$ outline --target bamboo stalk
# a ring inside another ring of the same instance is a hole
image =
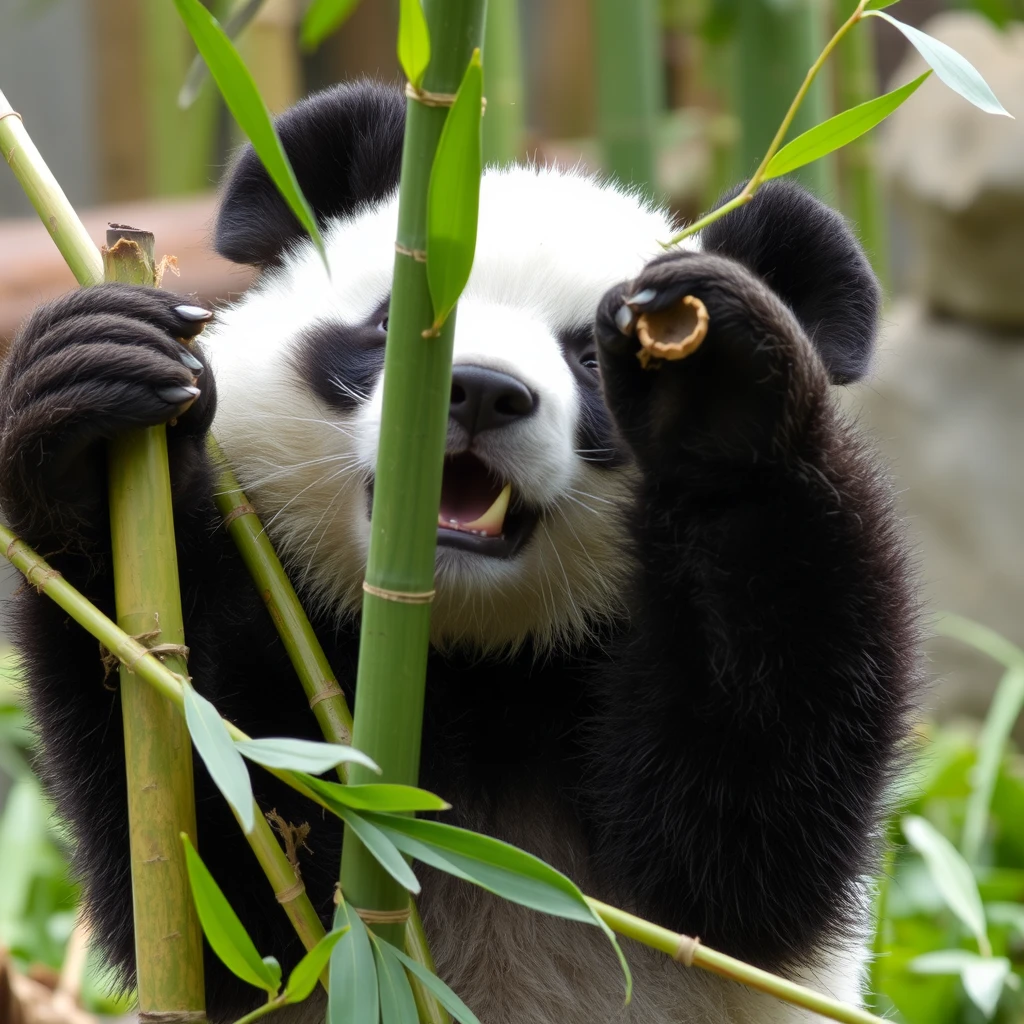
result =
[[[123,664],[120,673],[125,745],[138,996],[141,1014],[204,1013],[202,932],[192,900],[180,835],[184,831],[196,842],[191,742],[183,719],[162,696],[143,686]],[[165,425],[124,432],[110,441],[108,451],[108,482],[117,623],[131,635],[152,637],[157,645],[184,645]],[[109,230],[103,256],[106,280],[153,286],[155,278],[154,237],[148,232],[116,228]],[[188,670],[184,654],[167,653],[168,670],[184,675]]]
[[[103,280],[103,267],[99,252],[27,132],[20,116],[0,90],[0,146],[7,162],[79,283],[84,285],[98,284]]]
[[[484,80],[488,106],[483,123],[483,155],[485,165],[504,165],[515,162],[523,156],[524,130],[524,110],[519,11],[518,0],[488,0],[483,57]]]
[[[695,946],[692,939],[586,896],[588,903],[611,928],[620,934],[675,958],[685,949],[690,956],[692,965],[765,992],[791,1004],[805,1007],[832,1019],[849,1024],[884,1024],[881,1019],[855,1007],[834,1000],[699,944]],[[184,704],[182,679],[174,674],[139,642],[124,632],[5,526],[0,523],[0,550],[37,590],[45,594],[97,639],[123,663],[132,665],[134,673],[183,713]],[[226,720],[225,726],[234,739],[248,739],[246,734]],[[291,783],[286,772],[273,772],[282,780]]]
[[[837,153],[843,209],[853,226],[886,292],[889,284],[888,238],[882,194],[877,172],[875,133],[869,132],[845,146]],[[878,93],[878,79],[875,60],[873,33],[866,24],[862,30],[849,34],[836,49],[836,90],[839,109],[845,110],[874,98]],[[838,7],[842,18],[848,17],[857,7],[857,0],[839,0]]]
[[[740,174],[750,174],[771,142],[774,129],[786,113],[789,99],[800,85],[804,69],[811,65],[821,49],[824,38],[824,12],[822,0],[801,0],[783,5],[764,0],[746,0],[738,6],[737,108],[742,126],[739,148]],[[800,133],[828,117],[827,94],[820,81],[807,90],[806,98],[790,123]],[[835,188],[830,162],[827,157],[806,166],[793,173],[819,197],[827,197]]]
[[[638,186],[649,195],[657,194],[657,144],[659,122],[664,106],[658,13],[654,0],[635,0],[631,4],[618,0],[595,0],[593,10],[596,35],[595,57],[597,64],[597,104],[599,129],[607,171],[624,183]]]
[[[426,248],[426,203],[430,169],[448,110],[410,99],[402,160],[397,248],[385,360],[383,404],[366,579],[372,589],[364,594],[353,744],[380,764],[385,781],[415,784],[418,776],[424,690],[435,563],[437,520],[450,399],[454,312],[430,341],[422,336],[435,320],[424,265],[411,255]],[[456,93],[473,50],[482,44],[485,0],[427,0],[424,6],[432,44],[423,89],[432,93]],[[350,829],[346,828],[341,865],[341,884],[347,900],[357,907],[379,910],[401,910],[409,905],[409,895],[383,870]],[[402,926],[388,925],[374,930],[391,943],[402,942]],[[369,770],[354,764],[349,771],[352,782],[370,781]],[[388,594],[415,595],[394,600]]]

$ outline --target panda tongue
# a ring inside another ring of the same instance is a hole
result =
[[[482,462],[473,455],[467,453],[446,459],[444,469],[438,524],[443,527],[488,536],[499,536],[502,531],[511,491],[511,485],[503,486],[493,479]]]

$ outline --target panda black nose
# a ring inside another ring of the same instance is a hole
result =
[[[536,406],[536,399],[526,385],[510,375],[484,367],[471,365],[455,365],[453,369],[450,404],[450,418],[460,424],[472,437],[485,430],[508,425],[532,414]]]

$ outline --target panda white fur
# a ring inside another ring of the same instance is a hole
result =
[[[772,182],[747,206],[708,229],[688,252],[662,253],[672,220],[627,191],[575,171],[513,167],[484,174],[476,262],[458,312],[421,780],[455,805],[447,820],[498,835],[546,857],[592,894],[856,1003],[864,967],[864,873],[871,868],[886,783],[897,761],[916,682],[914,604],[907,566],[883,477],[834,406],[829,387],[861,376],[873,345],[879,292],[864,257],[841,218],[793,185]],[[282,139],[326,233],[331,277],[249,151],[226,182],[215,240],[221,253],[261,270],[256,285],[216,316],[190,351],[180,346],[210,319],[185,297],[112,285],[69,295],[36,311],[15,342],[0,379],[0,502],[10,524],[105,608],[112,607],[102,441],[126,426],[168,420],[190,672],[199,688],[251,734],[316,736],[316,726],[264,609],[217,518],[204,440],[211,424],[284,558],[351,700],[378,428],[404,102],[396,90],[363,82],[313,96],[278,121]],[[487,1024],[578,1024],[607,1021],[789,1024],[804,1017],[771,999],[631,946],[635,999],[625,1010],[617,966],[598,931],[543,918],[424,869],[421,906],[440,972]],[[72,830],[96,934],[125,981],[133,974],[132,930],[120,710],[89,638],[42,597],[26,592],[15,610],[47,782]],[[262,950],[291,965],[302,952],[228,812],[197,764],[200,851]],[[652,310],[696,293],[710,309],[711,332],[696,356],[653,372],[640,369],[624,297]],[[302,874],[317,909],[329,919],[341,831],[289,790],[254,774],[260,805],[312,826]],[[233,1020],[258,998],[207,957],[210,1019]],[[324,1009],[316,996],[290,1019],[314,1022]]]

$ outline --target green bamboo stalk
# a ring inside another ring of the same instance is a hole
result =
[[[688,954],[692,966],[715,973],[763,991],[784,1001],[810,1009],[832,1019],[850,1024],[884,1024],[881,1019],[703,946],[685,936],[588,897],[588,903],[614,931],[679,960]],[[0,551],[26,578],[29,584],[54,601],[124,664],[131,664],[136,675],[183,713],[183,679],[173,673],[139,642],[124,632],[5,526],[0,522]],[[226,720],[225,726],[234,739],[249,739],[246,734]],[[286,771],[273,773],[290,784]]]
[[[150,688],[140,685],[124,664],[120,669],[125,745],[139,1012],[204,1014],[202,932],[192,900],[180,835],[186,831],[195,843],[196,832],[191,743],[185,723],[168,702]],[[130,635],[150,637],[153,645],[184,645],[165,425],[121,433],[108,444],[108,483],[117,623]],[[151,233],[124,228],[111,228],[103,254],[106,281],[153,286],[155,278],[154,241]],[[165,655],[169,670],[183,675],[188,671],[184,655],[172,652]]]
[[[889,283],[888,238],[882,194],[877,172],[875,133],[867,133],[844,147],[838,152],[842,205],[870,259],[876,274],[887,292]],[[860,31],[849,33],[836,49],[836,92],[838,109],[845,110],[878,96],[878,79],[874,50],[873,33],[866,24]],[[857,0],[838,0],[837,8],[842,19],[849,17],[857,7]]]
[[[524,110],[520,31],[518,0],[488,0],[483,63],[487,111],[483,123],[483,155],[485,165],[504,165],[515,162],[523,156],[524,134]]]
[[[656,0],[595,0],[593,7],[596,41],[595,49],[599,132],[604,153],[606,170],[622,182],[638,186],[649,195],[657,195],[657,142],[660,118],[664,108],[661,53]]]
[[[744,0],[738,7],[737,44],[737,108],[742,126],[738,161],[741,174],[748,175],[758,165],[804,76],[805,69],[812,65],[825,42],[823,0],[796,0],[785,5],[763,0]],[[827,91],[819,80],[811,86],[791,124],[798,134],[829,117]],[[833,172],[827,157],[794,172],[797,178],[820,197],[827,198],[834,190]]]
[[[401,174],[398,235],[385,362],[383,404],[366,579],[369,589],[364,595],[353,743],[382,766],[384,780],[413,784],[417,781],[430,619],[429,595],[433,593],[437,522],[450,399],[454,312],[432,339],[422,337],[435,320],[424,264],[411,255],[426,248],[426,204],[430,169],[448,110],[409,99]],[[431,39],[431,59],[421,88],[432,93],[454,94],[483,33],[485,0],[427,0],[424,6]],[[349,829],[345,829],[340,880],[347,901],[358,908],[399,911],[409,905],[408,894],[384,871]],[[382,937],[395,944],[402,942],[402,926],[374,927]],[[369,781],[370,771],[352,764],[349,775],[353,782]],[[419,595],[393,600],[386,594]]]
[[[79,283],[83,285],[97,284],[103,280],[103,267],[99,252],[25,129],[20,115],[12,107],[4,94],[0,90],[0,147],[7,162]]]

